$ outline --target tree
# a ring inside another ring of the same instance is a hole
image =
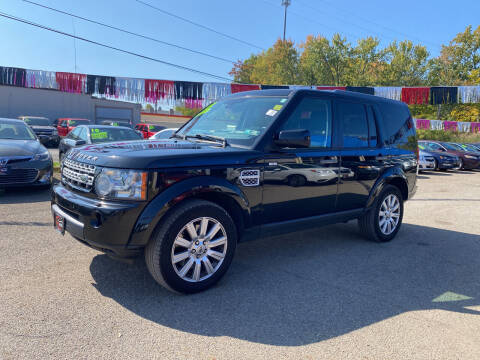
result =
[[[245,83],[253,83],[252,78],[252,73],[255,66],[257,62],[258,56],[253,54],[244,61],[240,60],[235,63],[233,68],[229,74],[234,77],[234,82]]]
[[[331,42],[323,36],[308,36],[306,42],[300,45],[303,50],[300,61],[300,66],[304,83],[310,85],[333,85],[337,86],[346,85],[352,52],[351,46],[346,39],[341,37],[339,34],[335,34]]]
[[[424,84],[428,75],[429,62],[428,60],[429,54],[425,46],[415,45],[409,40],[397,43],[395,40],[386,49],[386,64],[382,67],[377,84],[387,86],[419,86]]]
[[[349,74],[347,80],[348,85],[357,86],[366,86],[378,84],[381,80],[379,78],[379,74],[385,66],[385,61],[386,51],[378,49],[380,41],[377,38],[369,37],[367,38],[358,40],[357,45],[352,49],[351,60],[350,59]]]
[[[457,34],[455,38],[451,41],[448,46],[442,46],[441,55],[437,58],[432,60],[429,81],[432,85],[441,85],[478,84],[479,77],[478,72],[480,68],[480,25],[476,30],[472,31],[472,26],[468,26],[464,32]]]

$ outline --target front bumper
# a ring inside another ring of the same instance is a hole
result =
[[[480,167],[480,160],[476,160],[472,159],[463,158],[463,167],[466,169],[476,169]]]
[[[52,192],[52,214],[58,214],[65,218],[65,231],[69,233],[76,239],[88,246],[116,257],[123,258],[129,258],[137,256],[142,251],[143,247],[135,246],[129,246],[129,242],[131,234],[137,220],[145,205],[143,203],[122,201],[114,202],[90,198],[79,194],[70,190],[60,184],[53,187]]]
[[[419,160],[419,170],[428,170],[435,169],[435,161],[425,160]]]
[[[0,172],[0,188],[14,188],[25,187],[48,186],[52,183],[53,169],[53,164],[51,158],[50,160],[38,161],[34,161],[34,160],[16,163],[7,166],[6,170]]]
[[[458,168],[460,164],[459,161],[453,161],[440,159],[439,162],[438,167],[441,169],[449,169]]]

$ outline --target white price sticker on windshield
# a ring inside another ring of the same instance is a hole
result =
[[[266,115],[271,116],[275,116],[278,112],[278,111],[271,109],[267,111],[266,114]]]

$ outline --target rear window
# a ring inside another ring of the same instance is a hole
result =
[[[415,131],[409,110],[407,106],[400,103],[398,104],[394,103],[380,102],[378,105],[382,115],[382,130],[384,143],[387,145],[400,144],[405,144],[414,141],[415,137]]]
[[[121,141],[138,140],[142,138],[132,129],[127,129],[119,127],[110,127],[108,128],[104,127],[102,128],[90,128],[90,135],[92,143],[96,143],[117,141]]]
[[[30,118],[27,117],[23,118],[23,121],[29,125],[34,126],[50,126],[51,124],[50,120],[47,118]]]
[[[70,121],[69,125],[71,126],[88,125],[90,124],[89,120],[70,120]]]

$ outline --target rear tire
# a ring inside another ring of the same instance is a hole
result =
[[[156,282],[172,291],[180,293],[194,293],[206,290],[218,282],[228,270],[234,256],[237,240],[237,230],[232,219],[225,209],[211,202],[196,199],[189,200],[175,208],[158,226],[145,250],[145,257],[147,268]],[[209,237],[214,231],[214,227],[217,231]]]
[[[386,185],[371,208],[363,216],[358,219],[358,223],[361,235],[374,242],[387,242],[393,240],[400,229],[403,218],[403,200],[401,192],[397,187],[390,185]],[[392,207],[388,206],[389,201],[392,201]],[[390,228],[388,222],[392,223]],[[387,222],[386,228],[385,226],[385,222]]]

